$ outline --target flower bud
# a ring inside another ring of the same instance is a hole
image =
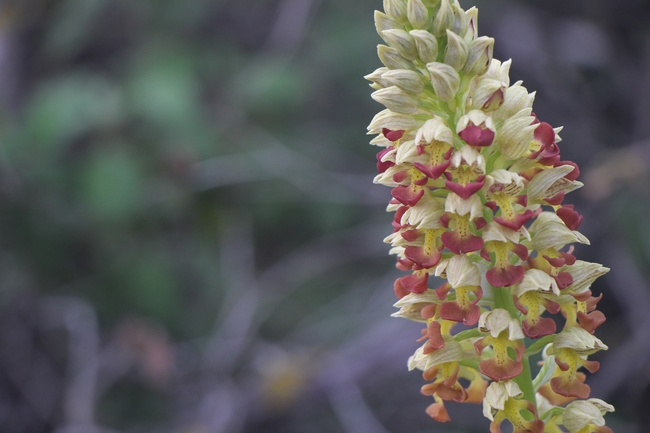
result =
[[[499,149],[506,158],[513,160],[520,158],[527,154],[537,125],[530,125],[534,119],[531,115],[531,109],[524,109],[505,121],[499,132],[498,145]]]
[[[394,84],[392,84],[382,78],[382,74],[389,71],[389,68],[382,67],[377,69],[372,73],[364,76],[364,80],[365,79],[372,82],[371,87],[378,89],[390,86]],[[373,84],[378,85],[378,87],[374,87]]]
[[[458,72],[451,66],[444,63],[432,62],[425,65],[430,73],[431,80],[434,91],[439,98],[445,102],[451,102],[455,97],[460,85],[460,78]],[[444,2],[448,0],[443,0]]]
[[[447,38],[447,45],[445,53],[444,62],[445,63],[451,66],[456,70],[459,71],[464,67],[468,57],[468,44],[459,36],[450,30],[446,30]]]
[[[406,59],[400,55],[399,51],[394,48],[383,45],[378,45],[378,55],[381,61],[387,68],[392,69],[414,69],[412,62]]]
[[[398,113],[385,109],[375,115],[368,127],[368,134],[380,134],[384,128],[392,130],[407,130],[413,128],[415,125],[415,121],[412,116]]]
[[[468,27],[467,17],[465,12],[459,4],[457,0],[451,5],[453,13],[454,19],[451,30],[458,35],[464,36],[466,32]]]
[[[502,82],[494,79],[484,78],[480,82],[472,94],[472,108],[487,111],[497,110],[503,102],[504,94],[506,88]]]
[[[417,56],[417,50],[412,36],[404,30],[398,29],[392,29],[382,32],[382,36],[386,39],[389,45],[397,50],[401,56],[409,60],[414,60]]]
[[[418,99],[414,96],[405,92],[396,86],[391,86],[386,88],[378,90],[372,93],[371,96],[374,100],[382,104],[390,110],[398,113],[409,114],[414,113],[417,109]]]
[[[425,30],[413,30],[409,32],[414,39],[418,53],[419,58],[425,63],[435,62],[438,54],[438,46],[437,39],[432,34]]]
[[[388,16],[394,19],[399,22],[406,22],[407,18],[407,9],[404,0],[384,0],[383,2],[384,10]]]
[[[441,37],[445,35],[447,29],[451,29],[454,23],[454,14],[450,4],[448,0],[441,0],[440,8],[433,21],[433,26],[432,33],[437,37]]]
[[[386,87],[391,86],[396,86],[406,92],[416,95],[420,94],[423,90],[424,84],[423,76],[419,73],[411,70],[396,69],[394,70],[388,70],[384,71],[380,79]]]
[[[384,41],[388,42],[382,34],[383,31],[394,29],[401,29],[402,27],[401,25],[391,18],[384,13],[379,11],[375,11],[374,18],[376,30],[379,35]]]
[[[424,29],[428,26],[429,20],[429,15],[428,11],[426,7],[421,0],[408,0],[407,7],[407,16],[409,21],[415,29]]]
[[[468,10],[465,13],[467,20],[467,30],[464,36],[465,42],[469,43],[478,37],[478,9],[475,7],[473,7]]]
[[[467,61],[464,68],[464,73],[471,75],[481,75],[487,71],[492,59],[494,42],[493,38],[483,36],[475,39],[470,42],[468,48],[469,52]]]

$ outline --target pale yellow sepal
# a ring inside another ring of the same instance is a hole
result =
[[[482,313],[479,319],[478,326],[479,330],[484,333],[488,333],[489,332],[492,337],[497,338],[501,332],[508,330],[508,339],[512,341],[523,339],[524,335],[518,320],[511,317],[507,310],[499,308]]]
[[[383,128],[387,128],[391,130],[407,130],[413,128],[416,123],[413,116],[394,112],[388,109],[385,109],[375,115],[367,128],[368,130],[368,134],[377,134],[381,133]]]
[[[580,326],[570,326],[557,335],[553,343],[552,347],[554,351],[565,348],[574,350],[578,355],[586,356],[601,350],[608,350],[608,346],[604,344],[601,340],[591,334]]]
[[[522,281],[515,286],[515,295],[520,296],[524,293],[530,291],[535,291],[546,294],[554,294],[558,296],[560,295],[560,291],[556,281],[547,273],[541,270],[532,268],[526,271],[522,280]]]
[[[407,224],[418,229],[438,229],[443,227],[440,218],[445,212],[441,203],[437,200],[429,193],[425,193],[421,198],[416,205],[409,207],[403,215],[401,219],[401,224],[403,225]]]
[[[588,400],[580,400],[574,401],[568,404],[565,411],[562,416],[562,423],[571,433],[576,432],[591,424],[600,427],[605,425],[603,414],[607,412],[614,412],[614,407],[598,399],[590,399]]]
[[[504,156],[510,160],[515,160],[527,154],[530,148],[530,144],[534,135],[534,131],[538,125],[531,125],[534,119],[531,115],[532,110],[529,108],[525,108],[506,120],[500,129],[497,142],[499,150],[503,153]]]
[[[415,143],[418,145],[426,145],[435,141],[442,142],[452,145],[453,141],[453,136],[452,132],[442,119],[434,118],[426,121],[417,132],[415,138]]]
[[[478,267],[474,264],[471,261],[465,254],[461,255],[454,255],[449,261],[446,267],[446,273],[449,284],[455,288],[459,287],[478,286],[480,285],[481,277]]]
[[[487,389],[485,397],[483,401],[483,413],[485,417],[494,422],[494,416],[497,411],[501,411],[505,409],[505,404],[508,398],[513,398],[520,397],[523,393],[517,384],[512,380],[492,382]]]

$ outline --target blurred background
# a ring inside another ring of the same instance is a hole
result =
[[[379,108],[362,76],[379,67],[372,11],[382,7],[380,0],[17,0],[0,2],[0,431],[8,433],[109,433],[124,432],[239,433],[266,432],[296,433],[487,432],[479,405],[448,405],[453,424],[436,424],[423,411],[433,400],[418,393],[423,382],[418,372],[407,372],[406,360],[418,346],[420,325],[388,317],[393,311],[392,281],[399,275],[382,239],[390,232],[391,215],[384,212],[390,189],[372,184],[376,152],[364,130]],[[645,0],[475,0],[480,10],[480,34],[496,37],[495,58],[514,60],[511,77],[537,92],[535,111],[540,120],[563,126],[562,156],[579,163],[586,186],[569,197],[586,219],[581,228],[593,245],[578,248],[577,257],[613,268],[592,287],[608,319],[598,333],[611,350],[597,355],[602,371],[588,379],[593,395],[617,405],[607,424],[619,432],[648,432],[650,393],[650,4]]]

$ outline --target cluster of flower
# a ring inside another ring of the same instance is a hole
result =
[[[384,66],[366,77],[375,91],[371,97],[386,107],[370,122],[369,134],[379,134],[370,143],[385,148],[377,154],[379,174],[374,182],[392,187],[392,199],[387,210],[395,212],[393,233],[386,238],[397,258],[397,268],[410,273],[395,281],[397,316],[424,323],[422,345],[409,360],[409,369],[421,369],[426,382],[421,391],[436,400],[426,411],[437,421],[450,420],[443,401],[483,403],[484,415],[492,421],[490,432],[499,432],[503,419],[511,421],[515,433],[568,431],[573,433],[610,432],[602,416],[614,407],[590,395],[581,366],[594,373],[600,365],[586,357],[608,347],[592,334],[606,319],[596,306],[601,297],[593,297],[589,286],[609,269],[598,264],[577,260],[569,243],[590,243],[578,230],[583,218],[572,205],[563,203],[566,194],[582,186],[577,165],[559,158],[559,129],[538,120],[532,110],[534,95],[518,82],[510,86],[509,63],[492,59],[494,39],[477,35],[477,8],[464,11],[456,0],[384,0],[384,11],[375,13],[376,29],[387,45],[378,45],[378,54]],[[527,358],[542,351],[540,372],[533,380]],[[448,280],[435,290],[427,288],[430,274]],[[558,332],[556,323],[561,313],[565,324]],[[460,322],[466,329],[452,334],[452,329]]]

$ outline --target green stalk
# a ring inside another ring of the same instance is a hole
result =
[[[524,393],[524,398],[533,403],[536,407],[536,401],[535,394],[532,382],[532,377],[530,363],[528,357],[523,357],[522,361],[523,367],[522,373],[513,379]],[[499,288],[492,287],[495,303],[495,308],[502,308],[509,312],[510,316],[519,320],[519,311],[516,309],[509,287]]]

